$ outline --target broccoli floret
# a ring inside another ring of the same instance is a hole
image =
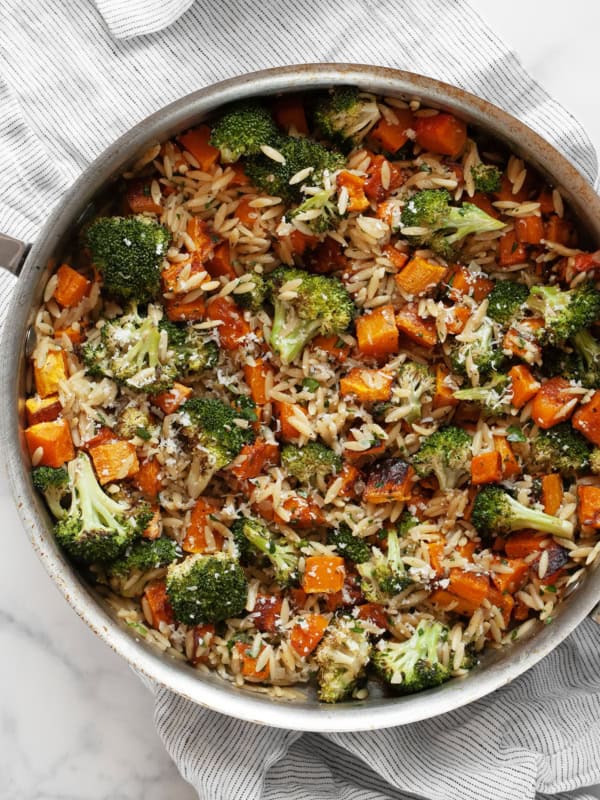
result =
[[[433,433],[426,439],[412,459],[415,470],[420,477],[425,477],[432,474],[436,476],[441,490],[445,491],[456,488],[459,483],[470,474],[471,450],[471,436],[463,429],[453,426],[447,426]]]
[[[318,98],[315,105],[313,114],[315,123],[325,137],[344,146],[350,147],[359,144],[379,119],[381,115],[376,102],[372,96],[363,96],[355,87],[339,87],[329,93]]]
[[[496,374],[487,384],[480,386],[463,389],[454,392],[454,397],[461,401],[472,402],[478,404],[486,414],[498,416],[503,415],[510,414],[513,409],[511,403],[512,397],[511,380],[505,375]]]
[[[544,317],[544,327],[539,335],[543,343],[560,344],[580,331],[590,326],[600,315],[600,292],[596,290],[591,282],[587,282],[569,290],[562,290],[556,286],[533,286],[526,304],[529,308]]]
[[[492,290],[488,296],[488,306],[487,313],[490,318],[499,323],[506,324],[510,322],[519,312],[529,296],[529,289],[526,285],[509,280],[496,281]]]
[[[334,190],[323,189],[315,194],[310,196],[288,214],[291,221],[295,220],[305,226],[312,234],[319,235],[335,227],[340,219]]]
[[[369,661],[371,648],[368,634],[365,627],[357,620],[350,616],[344,615],[333,619],[316,651],[315,660],[319,668],[317,679],[319,686],[318,696],[321,701],[329,703],[339,702],[347,698],[358,685],[364,675],[366,667]]]
[[[275,541],[266,525],[256,518],[243,518],[243,523],[237,526],[237,538],[242,533],[252,549],[267,557],[274,571],[275,579],[280,586],[285,587],[294,584],[298,578],[298,553],[288,541],[282,538]]]
[[[594,447],[591,452],[590,457],[590,469],[592,473],[596,475],[600,475],[600,447]]]
[[[590,461],[590,447],[585,438],[577,431],[573,429],[569,423],[565,422],[546,430],[541,430],[531,443],[530,467],[537,472],[544,472],[557,471],[565,477],[575,477],[588,469]]]
[[[350,296],[339,280],[325,276],[312,274],[296,268],[280,267],[271,273],[268,280],[270,297],[274,308],[274,314],[270,340],[271,345],[284,364],[289,364],[300,354],[307,343],[317,334],[330,335],[343,333],[351,323],[354,311],[354,305]],[[280,288],[291,281],[297,282],[293,290],[297,295],[292,299],[280,299]]]
[[[106,376],[125,386],[132,391],[154,394],[171,388],[177,375],[177,365],[173,359],[161,357],[159,322],[161,311],[158,307],[150,305],[146,316],[141,316],[135,307],[125,314],[104,322],[99,340],[86,343],[82,349],[82,358],[89,374],[95,377]]]
[[[58,542],[73,559],[86,563],[103,562],[111,561],[119,557],[129,544],[141,534],[152,517],[152,513],[147,505],[142,504],[134,514],[128,503],[114,500],[102,490],[97,480],[89,458],[85,453],[81,453],[67,466],[71,485],[71,503],[66,516],[58,521],[55,527],[55,535]]]
[[[476,192],[492,193],[500,191],[501,181],[501,172],[496,166],[480,163],[471,168],[471,172],[473,179]]]
[[[107,571],[109,575],[120,576],[126,576],[135,571],[143,572],[165,566],[182,557],[182,552],[178,544],[169,538],[163,536],[154,540],[140,539],[129,546],[121,557],[107,565]]]
[[[382,641],[373,651],[372,662],[377,673],[396,691],[406,694],[422,691],[439,685],[451,677],[451,670],[442,664],[440,657],[441,646],[448,636],[448,628],[437,621],[422,620],[410,638],[404,642]]]
[[[66,516],[67,512],[61,503],[68,494],[70,490],[70,482],[68,472],[64,467],[56,468],[45,466],[33,468],[31,474],[34,487],[44,495],[47,504],[51,512],[56,519],[60,519]]]
[[[406,537],[412,528],[419,524],[419,520],[415,517],[406,509],[402,512],[397,528],[399,536],[402,538]]]
[[[385,554],[377,547],[372,548],[372,554],[370,560],[357,564],[357,570],[361,577],[361,590],[368,601],[381,604],[387,602],[390,598],[404,590],[412,581],[407,574],[401,555],[398,532],[392,529],[388,531],[387,540],[387,550]]]
[[[219,355],[219,348],[215,341],[207,338],[206,333],[198,330],[191,325],[174,323],[164,318],[159,323],[160,332],[166,331],[168,339],[168,348],[169,358],[173,363],[178,377],[191,377],[205,369],[212,369],[217,363]]]
[[[91,224],[86,233],[86,242],[91,251],[93,262],[102,274],[105,291],[121,300],[131,300],[141,303],[149,301],[157,295],[160,287],[161,264],[169,246],[170,234],[166,228],[143,216],[129,217],[100,217]]]
[[[312,186],[322,186],[324,170],[332,173],[344,167],[345,159],[341,153],[307,138],[282,137],[274,146],[280,152],[284,159],[282,164],[262,154],[249,158],[246,163],[245,172],[254,186],[272,195],[280,197],[289,202],[300,201],[302,197],[302,187],[306,182]],[[299,172],[312,167],[312,172],[306,181],[290,185],[289,180]]]
[[[341,523],[338,528],[329,528],[327,541],[329,545],[333,545],[341,556],[357,565],[367,561],[371,558],[371,548],[364,539],[354,536],[350,527],[345,523]]]
[[[136,406],[127,406],[120,412],[115,429],[116,434],[123,439],[131,439],[137,436],[142,439],[147,441],[151,436],[151,430],[152,424],[148,412]]]
[[[244,282],[243,287],[249,290],[239,293],[233,293],[232,297],[240,307],[256,312],[260,310],[264,304],[267,297],[268,291],[267,283],[263,276],[257,272],[253,272],[251,280]]]
[[[572,538],[574,528],[572,523],[527,507],[517,501],[498,486],[487,486],[478,493],[473,506],[471,522],[482,537],[488,541],[496,535],[502,535],[518,530],[529,528],[565,538]]]
[[[244,610],[247,598],[248,584],[243,570],[237,560],[223,553],[211,555],[195,554],[187,557],[181,562],[170,565],[167,572],[166,589],[175,619],[188,625],[203,623],[217,622],[240,615]]]
[[[468,376],[470,363],[478,371],[479,375],[484,377],[498,370],[505,358],[503,351],[495,336],[494,326],[491,320],[486,316],[476,332],[476,337],[475,341],[465,342],[455,341],[450,350],[450,358],[453,370],[464,376]]]
[[[335,452],[325,445],[319,442],[310,442],[302,447],[289,444],[284,446],[281,452],[281,463],[287,472],[303,484],[312,484],[319,477],[325,478],[340,471],[342,466],[342,460]]]
[[[579,379],[585,387],[595,389],[600,388],[600,344],[593,336],[589,330],[581,330],[573,336],[573,343],[582,365],[580,372]]]
[[[243,446],[254,441],[254,433],[251,427],[242,427],[235,422],[241,417],[233,408],[220,400],[213,398],[199,398],[195,397],[186,401],[180,408],[180,413],[183,424],[183,432],[188,438],[196,440],[207,456],[207,462],[204,469],[203,482],[205,487],[216,472],[231,463],[241,451]]]
[[[398,405],[405,410],[402,417],[411,424],[420,418],[423,399],[424,395],[431,395],[435,389],[435,378],[429,366],[411,361],[407,361],[399,367],[396,379],[396,384],[392,391],[394,405]]]
[[[223,163],[234,163],[242,156],[250,156],[260,153],[262,145],[272,145],[277,141],[279,133],[270,113],[266,108],[256,101],[250,100],[237,103],[226,110],[213,126],[209,143],[220,150],[220,156]]]
[[[480,233],[497,230],[504,227],[505,223],[490,216],[473,204],[465,203],[456,207],[450,205],[450,195],[446,189],[434,190],[421,190],[410,198],[402,211],[401,220],[403,228],[426,228],[427,232],[408,236],[416,245],[427,246],[446,259],[455,258],[458,242],[471,233]]]

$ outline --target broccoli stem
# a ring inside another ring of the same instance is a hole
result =
[[[534,510],[527,507],[515,500],[510,495],[506,495],[506,501],[511,511],[510,529],[514,531],[529,527],[539,531],[548,533],[565,538],[572,538],[573,532],[573,528],[572,523],[547,514],[543,512]]]

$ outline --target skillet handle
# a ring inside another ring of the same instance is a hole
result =
[[[7,270],[18,277],[30,246],[26,243],[3,234],[0,234],[0,267]]]

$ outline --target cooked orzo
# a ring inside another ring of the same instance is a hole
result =
[[[26,432],[34,484],[46,497],[58,542],[135,632],[168,653],[234,682],[273,692],[315,680],[323,702],[365,697],[367,675],[398,692],[416,692],[468,672],[485,649],[500,647],[553,617],[558,601],[600,555],[600,374],[598,254],[584,252],[562,196],[518,157],[448,113],[347,88],[328,93],[243,102],[148,152],[116,187],[109,212],[84,225],[73,248],[48,283],[36,320]]]

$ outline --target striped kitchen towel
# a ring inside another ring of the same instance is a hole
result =
[[[593,182],[597,177],[597,161],[592,145],[580,125],[527,74],[519,62],[463,0],[264,0],[259,4],[233,0],[90,0],[0,0],[0,176],[0,230],[17,238],[33,240],[53,204],[64,194],[80,171],[114,139],[145,116],[186,93],[213,82],[254,69],[311,61],[372,63],[411,70],[452,82],[507,109],[549,139]],[[373,800],[416,798],[443,800],[523,800],[531,798],[594,798],[587,786],[600,783],[600,629],[588,620],[560,647],[528,673],[491,696],[442,717],[391,730],[354,734],[303,734],[239,722],[199,707],[155,685],[157,729],[183,775],[206,800]],[[8,291],[8,281],[1,282],[0,293]]]

